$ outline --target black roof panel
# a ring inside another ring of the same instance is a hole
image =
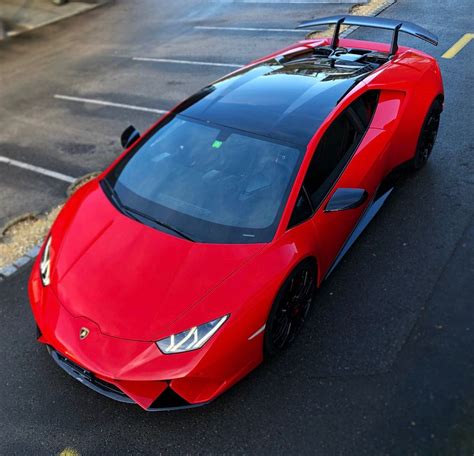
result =
[[[372,68],[366,66],[342,62],[337,64],[329,58],[314,58],[281,63],[273,59],[230,75],[197,93],[177,108],[177,112],[198,119],[296,144],[306,145],[322,123],[344,94],[357,82],[371,72]]]

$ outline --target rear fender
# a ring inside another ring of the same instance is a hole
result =
[[[410,160],[414,157],[421,127],[428,111],[434,99],[439,96],[443,96],[443,84],[438,64],[434,59],[417,51],[408,50],[398,57],[382,71],[378,70],[365,81],[370,89],[381,89],[379,104],[372,126],[374,128],[381,128],[392,131],[392,138],[389,156],[389,169],[393,169]]]

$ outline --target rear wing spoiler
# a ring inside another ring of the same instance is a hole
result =
[[[422,27],[410,22],[386,18],[367,16],[337,15],[307,21],[302,23],[296,28],[310,28],[323,25],[335,25],[335,28],[331,46],[335,50],[338,46],[340,29],[342,25],[359,26],[393,30],[393,34],[390,52],[390,57],[394,55],[398,49],[398,35],[400,31],[411,35],[428,42],[436,46],[438,45],[438,37]]]

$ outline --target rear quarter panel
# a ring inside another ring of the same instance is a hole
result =
[[[425,117],[434,99],[439,96],[443,96],[443,85],[439,67],[435,59],[419,51],[411,50],[406,50],[390,62],[383,66],[367,78],[365,82],[370,89],[377,89],[381,91],[380,103],[374,121],[377,128],[383,128],[392,131],[391,147],[388,153],[388,166],[390,170],[413,158],[415,153],[419,135]]]

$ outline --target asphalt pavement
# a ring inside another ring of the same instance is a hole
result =
[[[266,363],[208,407],[180,412],[151,414],[129,405],[116,403],[83,387],[57,368],[43,347],[37,344],[26,292],[29,266],[0,283],[0,454],[54,454],[71,447],[83,454],[265,454],[472,455],[474,450],[474,313],[472,308],[474,288],[473,145],[472,120],[473,42],[448,61],[440,56],[472,27],[471,1],[400,0],[381,15],[414,21],[440,35],[439,49],[402,36],[400,41],[423,49],[439,58],[445,82],[446,100],[438,141],[429,164],[421,173],[403,178],[380,213],[319,291],[317,305],[298,341],[281,357]],[[0,47],[0,119],[0,154],[75,177],[103,167],[118,154],[120,131],[131,122],[143,131],[159,114],[145,110],[165,110],[206,83],[230,71],[231,67],[160,61],[136,60],[145,58],[228,64],[242,64],[303,37],[296,32],[275,29],[290,29],[302,19],[342,11],[348,5],[256,4],[150,0],[137,2],[118,1],[84,15],[20,36]],[[0,163],[0,223],[23,210],[45,210],[63,198],[67,183]],[[352,36],[386,41],[385,32],[358,29]]]

